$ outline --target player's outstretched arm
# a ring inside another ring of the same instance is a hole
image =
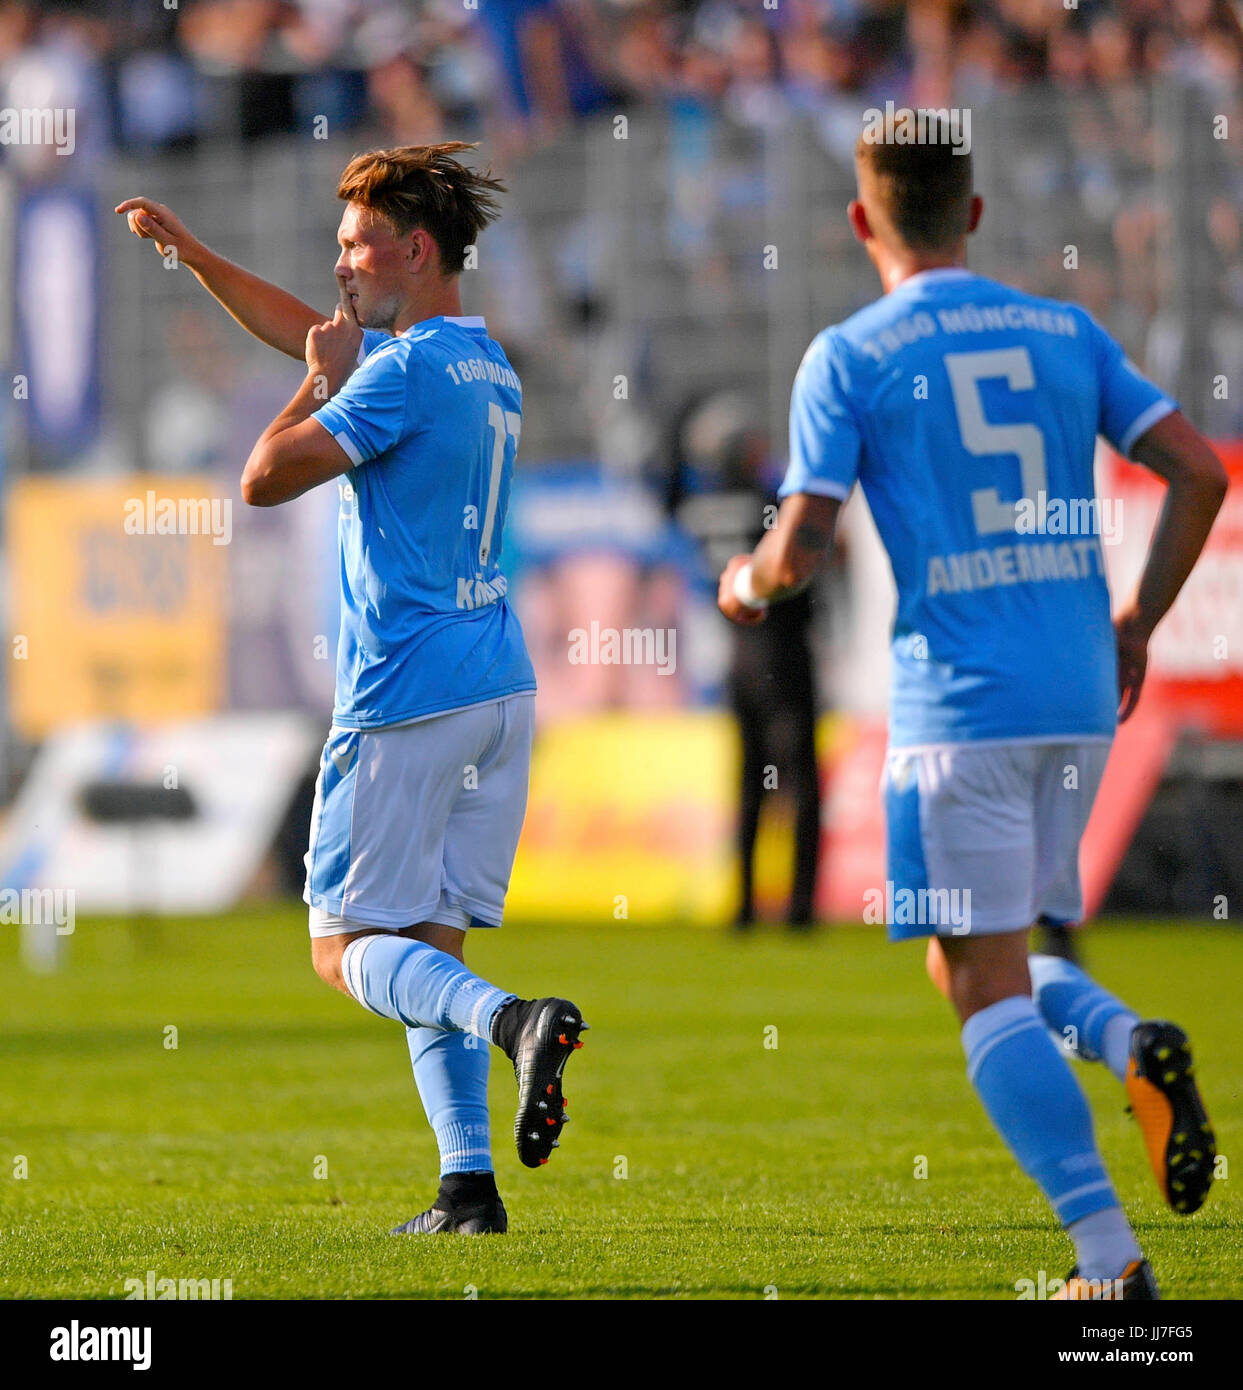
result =
[[[821,568],[831,546],[841,501],[836,498],[799,492],[786,498],[781,504],[775,527],[763,537],[752,556],[740,555],[731,558],[720,579],[718,605],[726,616],[743,626],[762,622],[768,605],[799,593]]]
[[[140,238],[153,240],[162,256],[170,247],[176,250],[178,262],[186,266],[237,322],[261,341],[299,360],[303,360],[307,331],[325,320],[323,315],[290,294],[213,252],[195,237],[169,208],[144,197],[123,200],[115,209],[117,214],[126,216],[129,227]]]
[[[1137,705],[1146,669],[1148,643],[1156,626],[1169,610],[1202,551],[1228,488],[1225,469],[1206,439],[1176,410],[1147,430],[1132,447],[1131,457],[1166,480],[1169,486],[1153,534],[1148,556],[1133,597],[1115,616],[1119,664],[1119,721],[1127,719]]]

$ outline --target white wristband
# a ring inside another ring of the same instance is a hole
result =
[[[749,561],[737,571],[734,581],[734,595],[743,607],[752,611],[763,611],[769,606],[769,601],[756,595],[753,585],[753,563]]]

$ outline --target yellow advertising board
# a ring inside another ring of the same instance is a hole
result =
[[[650,927],[676,922],[723,928],[737,909],[738,869],[735,850],[741,748],[734,719],[719,708],[593,713],[540,728],[533,752],[528,810],[507,899],[507,917],[588,925],[609,920]],[[867,884],[883,881],[879,823],[878,772],[867,763],[862,785],[846,763],[840,786],[849,807],[837,807],[841,864],[850,889],[843,897],[822,867],[818,904],[823,918],[858,919],[862,900],[854,881],[863,873]],[[793,811],[787,799],[771,797],[763,804],[754,866],[756,906],[761,916],[779,923],[787,903],[793,867]],[[825,714],[818,723],[817,740],[825,766],[863,742],[842,718]],[[825,822],[834,816],[835,797],[825,803]]]
[[[12,586],[10,613],[10,691],[13,722],[25,738],[38,739],[69,722],[100,718],[145,721],[201,715],[219,710],[225,679],[226,629],[226,548],[231,536],[231,499],[216,496],[214,484],[205,477],[137,475],[118,479],[26,478],[16,483],[9,494],[6,543]]]
[[[535,744],[527,816],[506,903],[511,916],[581,922],[613,920],[656,926],[674,920],[721,924],[732,910],[737,740],[729,717],[717,711],[595,714],[540,729]]]

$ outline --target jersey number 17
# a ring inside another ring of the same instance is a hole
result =
[[[479,564],[480,572],[487,566],[492,550],[492,544],[506,449],[507,439],[512,437],[516,454],[521,428],[521,416],[518,412],[504,411],[496,401],[488,403],[488,427],[492,435],[492,452],[488,491],[483,523],[480,533]]]

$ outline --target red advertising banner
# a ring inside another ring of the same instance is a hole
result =
[[[1243,737],[1243,441],[1215,444],[1229,473],[1231,486],[1204,552],[1174,606],[1153,636],[1145,701],[1159,695],[1182,727],[1195,727],[1212,736]],[[1124,602],[1140,574],[1165,492],[1165,483],[1145,469],[1109,453],[1101,481],[1101,494],[1116,499],[1120,506],[1117,542],[1104,547],[1115,608]]]

